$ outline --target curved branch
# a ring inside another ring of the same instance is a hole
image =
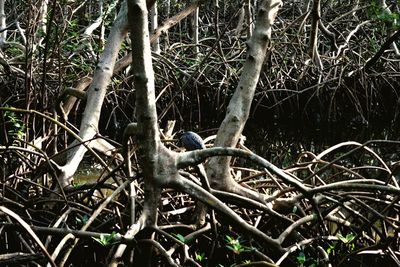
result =
[[[198,0],[191,4],[191,5],[174,16],[166,20],[162,25],[158,27],[155,31],[150,37],[150,43],[154,43],[161,35],[163,33],[174,26],[182,20],[188,16],[198,8],[203,0]],[[130,64],[132,63],[132,53],[129,53],[116,62],[113,73],[115,74],[121,71],[125,68]],[[149,2],[147,5],[149,10]]]
[[[171,179],[168,185],[176,189],[184,192],[198,199],[207,205],[224,215],[232,221],[236,223],[237,226],[241,228],[248,233],[260,240],[267,243],[272,246],[279,251],[284,252],[283,248],[282,248],[278,242],[265,234],[255,227],[247,223],[237,214],[233,210],[229,208],[222,202],[214,196],[198,185],[191,181],[183,178],[184,177],[178,177],[181,179]]]
[[[33,239],[40,248],[48,260],[51,265],[52,266],[56,267],[57,266],[45,247],[39,238],[28,224],[17,214],[7,208],[3,206],[0,206],[0,216],[2,212],[3,213],[4,213],[16,220],[28,233]]]
[[[215,146],[230,147],[235,147],[239,140],[245,124],[249,116],[251,104],[252,103],[256,87],[268,48],[269,41],[271,37],[272,27],[278,11],[283,4],[281,0],[265,0],[260,3],[253,34],[247,43],[247,54],[239,82],[231,99],[227,108],[226,115],[219,128],[215,142]],[[237,183],[229,173],[230,165],[230,157],[215,157],[210,160],[207,165],[207,176],[209,177],[211,187],[218,189],[245,194],[254,199],[259,199],[261,196],[257,193],[244,187]]]
[[[178,168],[184,168],[191,165],[196,165],[206,160],[207,158],[217,156],[235,156],[247,159],[254,162],[263,167],[269,170],[280,177],[282,180],[296,187],[300,191],[306,195],[309,189],[309,188],[302,184],[302,182],[296,179],[268,161],[261,157],[249,151],[245,151],[240,149],[223,147],[213,147],[215,148],[210,148],[181,153],[178,156],[178,162],[177,164]]]
[[[364,69],[367,70],[373,66],[379,59],[388,48],[400,37],[400,30],[397,30],[397,32],[390,36],[384,43],[378,51],[372,58],[368,59],[366,63],[365,64]]]

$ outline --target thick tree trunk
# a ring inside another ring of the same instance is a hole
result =
[[[208,205],[227,217],[241,228],[278,249],[282,249],[277,242],[246,222],[217,198],[198,185],[180,175],[179,169],[189,165],[196,165],[206,158],[199,158],[200,153],[207,153],[207,149],[200,151],[192,151],[179,154],[168,149],[160,141],[156,110],[154,76],[152,66],[147,17],[147,11],[143,0],[132,0],[129,5],[129,19],[131,26],[131,35],[137,37],[132,42],[132,50],[135,55],[135,59],[132,64],[136,93],[136,102],[137,122],[129,125],[124,134],[124,148],[127,152],[126,142],[128,134],[132,136],[136,142],[138,147],[139,163],[143,170],[145,191],[145,200],[141,216],[125,235],[131,237],[146,226],[157,226],[157,211],[161,189],[167,187],[171,187],[186,193]],[[260,54],[265,53],[270,32],[264,28],[256,31],[254,35],[260,38],[253,43],[259,42],[264,44],[263,49],[255,49],[255,53],[249,55],[250,61],[258,61],[255,57],[261,56]],[[110,266],[117,266],[118,260],[125,251],[127,245],[119,245]],[[232,154],[225,150],[213,149],[214,153]],[[252,96],[246,100],[247,105],[251,103]],[[258,65],[258,72],[260,71],[263,59]],[[254,88],[259,75],[253,80]],[[243,81],[240,86],[248,86]],[[271,14],[263,9],[262,13]],[[126,156],[126,161],[129,162],[129,156]]]
[[[151,31],[152,32],[153,32],[157,29],[158,25],[158,10],[157,3],[155,3],[151,9],[150,17]],[[152,45],[152,52],[153,50],[156,54],[160,54],[160,45],[159,38],[157,38]]]
[[[76,171],[87,150],[87,146],[91,147],[93,137],[98,133],[98,127],[101,109],[107,89],[111,79],[116,59],[122,42],[128,31],[127,8],[121,8],[121,9],[110,32],[108,39],[107,45],[96,67],[96,69],[92,83],[87,92],[87,102],[80,127],[79,137],[85,142],[85,146],[76,140],[68,147],[72,148],[69,150],[66,164],[60,168],[61,173],[58,177],[61,185],[65,186],[69,185],[72,177]],[[126,2],[124,2],[122,6],[126,6]]]
[[[0,0],[0,31],[1,29],[0,36],[0,46],[1,48],[6,41],[7,39],[7,33],[6,26],[7,28],[6,22],[5,5],[5,0]]]
[[[279,9],[282,4],[281,0],[269,0],[262,3],[259,8],[254,31],[252,36],[248,42],[248,47],[247,58],[237,87],[228,106],[226,115],[218,131],[214,146],[235,147],[237,144],[249,115],[250,109],[254,94],[271,36],[271,31],[272,25]],[[229,171],[231,157],[215,157],[210,160],[207,165],[207,173],[212,188],[220,189],[238,193],[260,200],[259,194],[238,185],[231,176]]]

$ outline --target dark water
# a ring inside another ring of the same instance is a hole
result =
[[[101,176],[103,172],[101,166],[88,157],[85,157],[82,162],[81,162],[77,171],[74,177],[74,183],[77,184],[83,184],[97,181]]]
[[[300,153],[304,151],[309,151],[317,154],[332,146],[342,142],[353,141],[364,143],[370,140],[399,140],[399,136],[400,130],[398,125],[388,123],[384,124],[377,122],[365,124],[349,123],[344,124],[336,122],[337,123],[315,124],[296,121],[276,122],[272,121],[269,123],[253,120],[249,120],[245,127],[244,134],[247,138],[246,143],[248,147],[261,156],[280,166],[286,166],[293,162]],[[391,148],[384,153],[394,153],[400,150],[396,145],[391,144]]]
[[[342,142],[351,141],[355,141],[361,143],[371,140],[400,140],[400,123],[394,123],[378,121],[370,122],[365,122],[361,119],[354,119],[343,122],[325,123],[314,120],[313,122],[300,120],[273,120],[270,115],[267,119],[260,116],[248,120],[243,133],[246,137],[245,145],[254,152],[280,167],[287,167],[293,163],[301,152],[308,151],[317,154],[332,146]],[[203,138],[216,133],[219,122],[214,121],[207,123],[202,122],[202,125],[190,125],[184,122],[177,122],[175,131],[182,130],[191,130],[199,133]],[[80,167],[76,179],[77,182],[93,181],[97,179],[100,175],[101,170],[97,169],[90,160],[85,160]],[[107,129],[105,134],[120,141],[123,131],[123,125],[120,130],[114,130]],[[392,154],[396,153],[400,155],[400,149],[399,145],[390,145],[391,147],[383,149],[385,154]],[[203,130],[197,128],[206,126]],[[116,133],[121,135],[116,137]],[[161,128],[165,125],[161,124]]]

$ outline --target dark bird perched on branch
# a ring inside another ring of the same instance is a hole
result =
[[[189,151],[200,149],[204,149],[205,147],[205,145],[203,139],[197,134],[191,131],[186,131],[188,132],[183,133],[181,137],[180,138],[180,142],[185,149]]]
[[[191,131],[187,131],[182,134],[179,140],[180,145],[184,147],[188,151],[196,150],[206,148],[203,139],[197,134]],[[210,192],[211,188],[207,178],[207,175],[203,165],[201,163],[193,167],[199,176],[201,184],[202,184],[203,188]],[[198,224],[199,225],[203,225],[207,222],[205,221],[207,210],[205,206],[200,204],[196,206],[196,212],[194,213],[194,217]]]

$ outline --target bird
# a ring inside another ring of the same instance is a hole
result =
[[[180,141],[181,145],[188,151],[196,150],[205,148],[205,145],[203,139],[197,134],[191,131],[187,131],[182,134],[179,141]]]
[[[206,148],[203,139],[197,134],[191,131],[187,131],[182,134],[179,140],[179,143],[188,151],[198,150]],[[210,186],[208,181],[206,172],[203,165],[201,163],[196,166],[194,166],[196,171],[198,174],[200,178],[200,180],[202,184],[206,189],[206,190],[210,191]]]

